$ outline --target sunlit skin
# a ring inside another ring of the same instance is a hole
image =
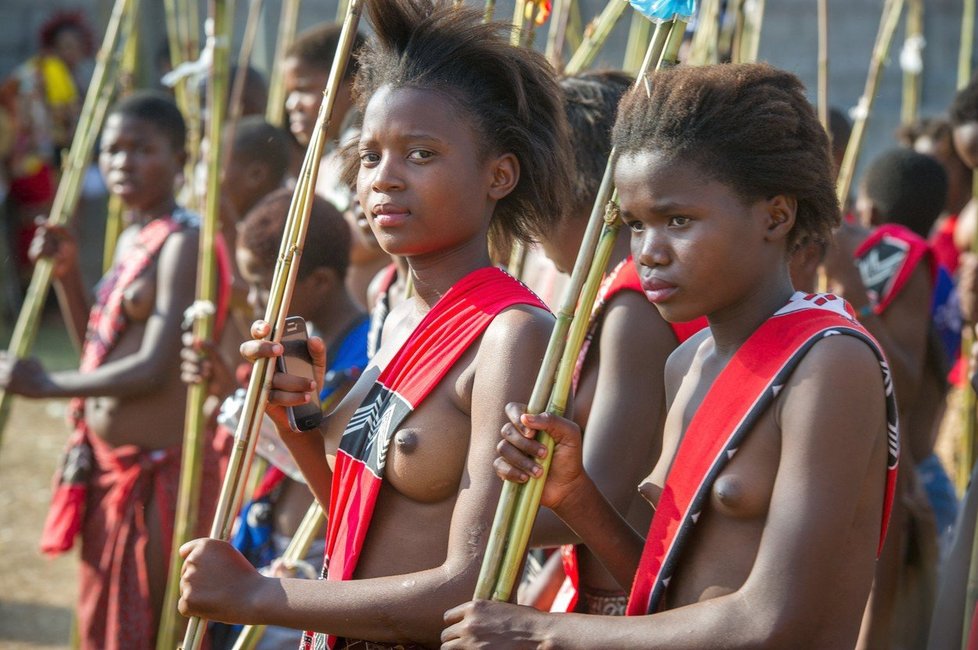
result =
[[[47,373],[35,359],[14,363],[4,359],[0,372],[4,387],[14,393],[38,398],[85,397],[85,419],[91,431],[111,446],[134,445],[147,450],[171,448],[182,441],[186,389],[179,377],[180,335],[184,309],[194,300],[198,242],[196,230],[184,230],[169,236],[154,263],[128,287],[123,306],[129,325],[100,367],[85,373],[74,371]],[[184,164],[184,155],[154,123],[121,114],[111,114],[102,133],[99,166],[109,191],[123,200],[129,225],[121,234],[115,256],[117,264],[131,252],[140,229],[151,220],[171,213],[175,206],[173,185]],[[91,300],[87,287],[83,286],[78,265],[77,248],[66,229],[42,227],[33,244],[33,253],[54,256],[55,289],[70,333],[76,342],[83,341]],[[158,509],[149,502],[146,509],[150,540],[147,553],[151,560],[150,592],[157,611],[161,603],[165,579],[163,562],[158,561],[170,543],[163,538]]]
[[[644,295],[631,291],[624,291],[615,295],[605,307],[596,338],[592,341],[579,378],[573,402],[573,420],[586,433],[583,452],[585,467],[601,491],[638,531],[647,529],[652,513],[634,489],[660,455],[665,411],[663,372],[666,360],[677,345],[675,335]],[[582,242],[590,211],[589,206],[579,214],[565,214],[552,232],[544,234],[540,243],[547,256],[561,272],[570,274]],[[580,546],[577,553],[581,585],[586,589],[608,593],[622,590],[614,579],[586,547]],[[579,538],[550,511],[544,509],[538,516],[531,539],[531,546],[549,546],[579,542]],[[614,245],[607,268],[609,272],[628,257],[630,237],[627,228],[622,228]],[[621,455],[621,449],[629,449],[629,454]]]
[[[709,501],[668,588],[666,610],[651,616],[623,618],[543,614],[527,608],[481,600],[447,611],[442,648],[496,647],[623,648],[852,648],[872,578],[884,490],[886,443],[882,378],[877,361],[865,344],[841,335],[817,342],[802,360],[773,405],[759,420],[715,481]],[[711,384],[741,344],[792,295],[787,266],[787,239],[795,221],[795,201],[786,195],[747,200],[691,162],[669,158],[654,150],[625,155],[615,169],[623,216],[632,233],[632,247],[646,291],[665,319],[682,322],[706,314],[711,328],[679,347],[666,364],[667,413],[662,457],[639,489],[653,505],[657,502],[682,434]],[[625,523],[601,495],[582,467],[580,433],[572,422],[551,416],[524,416],[518,405],[510,405],[511,423],[503,429],[496,466],[499,476],[521,482],[539,471],[539,446],[524,429],[547,429],[557,442],[542,500],[582,537],[624,588],[629,588],[642,550],[643,538]]]
[[[228,622],[272,624],[382,642],[408,641],[436,646],[444,610],[465,599],[474,588],[500,485],[491,466],[506,403],[531,392],[533,369],[518,360],[542,356],[553,320],[536,308],[514,307],[502,313],[393,435],[385,473],[385,479],[354,579],[346,582],[276,579],[259,576],[239,553],[223,542],[198,540],[184,547],[181,611]],[[401,304],[388,318],[380,351],[357,384],[318,431],[302,434],[289,432],[282,406],[303,402],[313,388],[306,379],[279,373],[274,376],[269,411],[321,504],[328,507],[331,467],[340,435],[377,376],[427,311],[453,284],[472,271],[489,265],[486,234],[496,202],[507,195],[520,179],[516,157],[504,152],[482,156],[478,134],[442,96],[427,90],[382,88],[371,97],[364,115],[358,191],[372,228],[388,253],[407,256],[415,287],[415,296]],[[255,340],[244,344],[242,351],[247,358],[281,355],[281,346]],[[320,374],[325,361],[323,341],[314,337],[309,344]],[[268,333],[264,323],[256,323],[253,333],[257,338]]]
[[[323,98],[323,94],[329,74],[329,69],[316,66],[294,56],[285,58],[282,68],[286,97],[285,107],[288,117],[289,130],[301,145],[305,146],[309,144]],[[345,83],[340,85],[332,120],[326,134],[327,141],[333,141],[338,138],[343,120],[352,103],[349,92],[349,84]]]
[[[866,313],[859,319],[882,347],[890,365],[900,418],[903,461],[910,467],[928,457],[933,449],[937,429],[935,423],[943,409],[945,394],[945,380],[941,362],[929,353],[931,320],[932,278],[928,264],[920,263],[913,271],[903,288],[881,315]],[[918,487],[915,472],[901,472],[898,477],[897,494],[891,517],[890,533],[878,563],[875,584],[858,648],[889,647],[895,634],[891,617],[895,616],[896,596],[906,561],[904,557],[909,518],[914,510],[929,527],[932,514]],[[861,185],[854,206],[858,223],[844,225],[837,230],[826,255],[824,267],[833,291],[846,298],[858,311],[869,305],[869,297],[860,272],[854,263],[855,251],[873,230],[888,220]],[[921,622],[914,626],[912,617],[904,617],[907,634],[914,635]]]

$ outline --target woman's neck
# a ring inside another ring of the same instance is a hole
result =
[[[786,268],[784,273],[775,274],[758,283],[748,294],[729,306],[708,315],[708,320],[715,346],[715,353],[722,358],[729,359],[756,329],[782,307],[786,304],[794,292]]]
[[[459,246],[428,255],[413,257],[408,259],[409,269],[413,284],[413,299],[421,311],[426,312],[457,282],[473,271],[493,265],[484,238],[475,238]]]
[[[166,199],[145,207],[135,208],[130,209],[128,213],[128,218],[131,223],[142,226],[158,218],[172,214],[176,210],[177,204],[174,198],[171,196]]]

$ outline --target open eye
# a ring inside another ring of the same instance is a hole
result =
[[[681,227],[686,225],[692,220],[688,217],[679,215],[670,217],[669,221],[669,225],[675,227]]]
[[[360,160],[362,165],[369,167],[376,164],[380,161],[380,157],[377,153],[369,151],[361,151],[360,154]]]
[[[411,151],[408,156],[409,159],[415,162],[425,162],[431,159],[435,155],[432,151],[421,149],[417,149]]]
[[[633,233],[640,233],[644,231],[645,225],[640,221],[626,221],[625,224]]]

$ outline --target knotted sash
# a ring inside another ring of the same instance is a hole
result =
[[[489,267],[472,272],[454,285],[429,311],[384,369],[351,418],[341,439],[333,472],[328,518],[324,570],[327,580],[348,580],[352,578],[366,537],[383,478],[389,442],[401,424],[423,401],[501,311],[516,305],[529,305],[547,310],[543,302],[521,283],[499,269]],[[308,650],[324,647],[334,648],[336,637],[306,632],[301,648]]]
[[[879,543],[882,548],[894,493],[899,446],[896,404],[888,365],[876,342],[854,317],[849,306],[842,299],[830,294],[806,294],[797,291],[787,304],[759,327],[738,350],[716,379],[691,420],[679,446],[652,521],[630,595],[627,615],[643,615],[657,611],[684,547],[709,497],[712,484],[762,415],[772,404],[800,361],[815,343],[829,335],[851,335],[863,341],[873,350],[880,363],[885,388],[888,444],[886,486]]]
[[[589,329],[576,363],[573,384],[576,392],[581,373],[591,345],[595,338],[599,336],[600,327],[608,304],[619,292],[632,291],[645,296],[632,255],[624,259],[602,281],[590,318]],[[576,545],[569,544],[561,546],[560,550],[565,579],[553,601],[550,611],[564,613],[575,611],[579,595],[580,583],[577,549]],[[685,323],[669,323],[679,345],[708,325],[704,316]]]

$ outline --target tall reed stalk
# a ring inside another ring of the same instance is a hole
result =
[[[585,32],[585,38],[581,45],[573,54],[565,69],[565,74],[574,75],[590,67],[607,40],[610,34],[628,7],[628,3],[622,0],[609,0],[605,7]]]
[[[960,40],[957,74],[957,89],[964,88],[970,80],[972,72],[972,58],[974,54],[974,44],[976,9],[976,0],[963,0]]]
[[[556,71],[561,72],[563,68],[563,53],[572,7],[574,0],[555,0],[551,17],[551,24],[548,32],[545,55]]]
[[[854,176],[855,169],[862,147],[868,122],[871,115],[883,70],[905,0],[886,0],[882,13],[864,91],[858,103],[852,131],[840,169],[837,181],[837,195],[840,203],[844,204],[849,195]]]
[[[270,79],[267,108],[266,109],[266,120],[273,125],[283,126],[286,97],[285,93],[283,69],[286,53],[294,40],[297,28],[300,0],[283,0],[275,51],[272,73]]]
[[[527,408],[527,412],[538,413],[550,408],[560,412],[565,408],[570,386],[568,367],[572,367],[580,351],[581,327],[585,330],[600,282],[607,265],[616,230],[620,226],[612,188],[612,171],[617,155],[612,150],[571,277],[564,294],[550,341]],[[549,457],[544,462],[544,476],[521,485],[508,481],[504,483],[475,592],[475,598],[509,600],[523,558],[549,466]],[[676,59],[685,26],[685,21],[675,20],[657,24],[636,82],[641,83],[654,61],[661,65]],[[546,433],[540,432],[537,438],[552,450],[553,442]]]
[[[190,312],[193,318],[193,335],[196,340],[209,341],[214,337],[217,296],[217,276],[216,249],[220,223],[220,178],[225,118],[230,69],[230,45],[233,14],[233,0],[209,0],[212,33],[208,39],[211,52],[211,68],[208,75],[207,99],[208,119],[207,124],[208,152],[206,204],[199,239],[196,300]],[[177,609],[182,562],[179,553],[180,547],[194,536],[197,524],[204,451],[206,420],[204,408],[208,393],[206,381],[188,386],[181,465],[167,583],[157,640],[157,650],[169,650],[175,647],[182,624]]]
[[[306,152],[287,218],[279,254],[272,280],[265,318],[271,326],[269,340],[279,342],[295,285],[299,262],[309,223],[315,184],[326,141],[326,134],[342,79],[351,53],[363,7],[362,0],[348,0],[348,7],[316,125]],[[241,505],[246,470],[253,456],[274,370],[274,364],[266,357],[255,362],[246,395],[210,536],[217,539],[227,539],[235,516]],[[183,650],[198,650],[204,628],[202,619],[191,618],[182,646]]]
[[[817,0],[818,50],[817,95],[817,108],[819,120],[826,132],[830,134],[829,113],[829,30],[828,7],[828,0]]]
[[[88,166],[95,143],[113,97],[115,73],[118,69],[121,46],[130,36],[124,32],[124,17],[134,9],[136,0],[116,0],[110,16],[103,41],[97,54],[92,80],[87,90],[76,128],[47,220],[48,225],[65,227],[71,220],[79,200],[84,173]],[[8,355],[20,359],[29,356],[35,342],[42,312],[52,280],[53,262],[50,258],[41,258],[37,262],[10,339]],[[4,431],[10,407],[10,395],[0,388],[0,441]]]
[[[901,111],[901,123],[908,126],[917,120],[919,113],[923,66],[922,52],[924,45],[924,0],[908,0],[907,14],[905,24],[905,41],[900,60],[903,71],[903,91]]]

